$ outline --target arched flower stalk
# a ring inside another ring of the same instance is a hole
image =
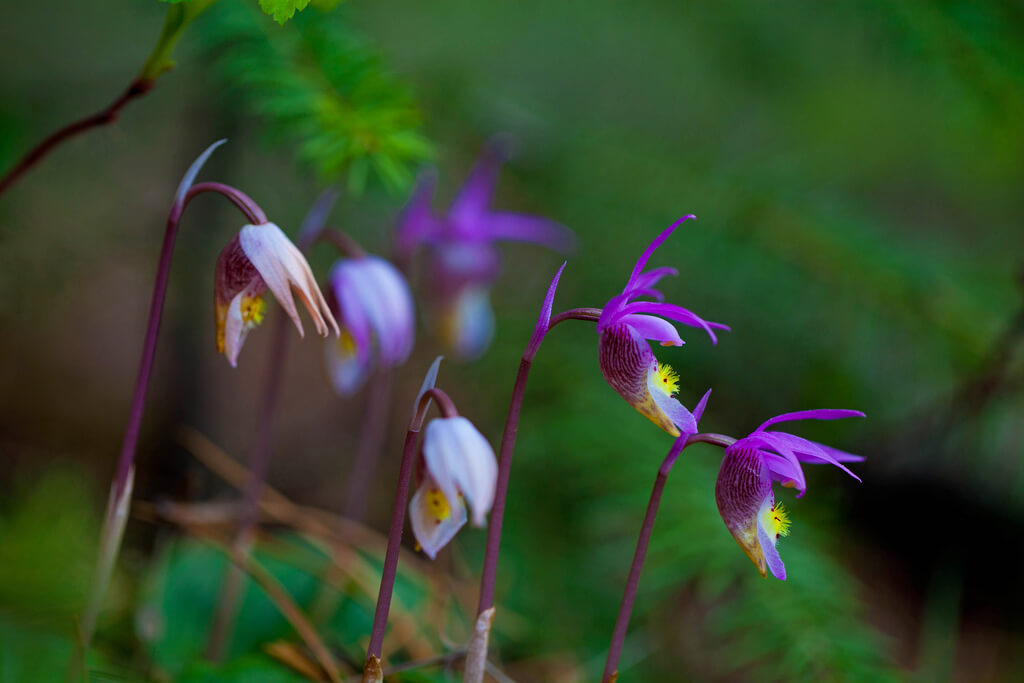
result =
[[[842,463],[862,461],[863,457],[850,454],[789,434],[766,430],[779,422],[812,419],[826,420],[865,416],[860,410],[820,409],[785,414],[769,419],[749,435],[738,440],[725,435],[700,433],[678,437],[658,471],[642,526],[611,642],[602,679],[603,683],[614,683],[642,568],[663,490],[669,473],[682,450],[695,443],[703,442],[726,448],[715,490],[716,502],[727,528],[764,578],[768,568],[777,579],[786,580],[785,568],[776,547],[779,538],[788,534],[789,522],[787,513],[775,500],[771,482],[778,481],[797,490],[797,497],[802,496],[806,488],[801,463],[832,464],[858,480]],[[698,420],[705,406],[703,399],[694,412]]]
[[[100,552],[90,595],[80,623],[79,638],[72,664],[73,671],[88,648],[95,626],[96,621],[120,547],[130,501],[134,472],[134,461],[152,372],[178,228],[185,209],[191,200],[200,194],[212,192],[222,195],[234,204],[252,225],[267,223],[265,213],[253,200],[236,188],[213,182],[194,184],[197,175],[214,150],[226,141],[221,140],[209,146],[192,164],[179,184],[166,221],[165,232],[158,261],[140,363],[132,398],[131,406],[101,533]]]
[[[459,415],[451,399],[435,385],[441,358],[437,357],[428,371],[415,401],[404,445],[388,542],[363,679],[364,683],[379,683],[382,679],[382,647],[394,584],[409,492],[419,434],[431,401],[437,401],[441,416],[428,423],[421,447],[418,489],[408,504],[412,527],[417,543],[433,559],[467,521],[467,503],[472,512],[473,524],[484,526],[493,499],[497,466],[491,446],[469,420]]]
[[[511,462],[526,383],[532,362],[547,332],[557,324],[572,318],[597,323],[600,369],[608,384],[640,412],[669,434],[682,438],[697,431],[696,422],[708,397],[706,393],[692,414],[674,396],[679,382],[676,374],[656,360],[647,342],[648,338],[666,345],[680,345],[684,343],[670,320],[703,329],[716,342],[715,329],[728,329],[724,324],[708,322],[686,309],[676,305],[663,303],[664,297],[654,286],[663,276],[678,274],[673,268],[644,269],[653,253],[677,227],[692,216],[685,216],[672,224],[652,242],[637,261],[622,293],[612,298],[603,309],[589,308],[571,309],[552,317],[553,300],[564,265],[555,275],[546,294],[536,326],[523,354],[514,385],[500,450],[497,488],[489,526],[474,635],[469,648],[465,673],[466,683],[480,683],[484,675],[490,627],[494,617],[494,589]],[[641,298],[654,298],[655,302],[637,301]]]
[[[322,231],[336,199],[333,191],[324,191],[309,210],[299,231],[298,246],[294,245],[277,226],[269,223],[245,226],[222,251],[215,270],[215,304],[218,352],[224,352],[232,366],[236,366],[238,354],[248,332],[262,322],[264,306],[261,296],[268,288],[281,303],[285,316],[279,315],[274,321],[255,433],[249,456],[249,476],[244,491],[233,547],[238,553],[248,553],[258,516],[258,503],[264,487],[271,457],[274,427],[288,346],[287,326],[290,319],[303,336],[303,329],[292,294],[293,289],[307,309],[318,332],[326,337],[331,329],[338,335],[338,325],[315,281],[305,256]],[[222,658],[235,619],[243,575],[241,568],[233,564],[227,569],[218,606],[213,619],[206,654],[214,662]]]

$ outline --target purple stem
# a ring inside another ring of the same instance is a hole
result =
[[[532,340],[521,361],[513,389],[508,413],[500,447],[498,476],[494,500],[488,523],[488,533],[482,573],[477,616],[493,606],[496,573],[512,458],[525,388],[533,357],[543,338],[554,326],[566,320],[575,319],[595,322],[600,318],[601,309],[579,308],[563,312],[551,318],[540,339]]]
[[[117,498],[122,493],[136,451],[149,383],[153,365],[177,232],[181,217],[187,204],[196,196],[204,192],[216,192],[228,198],[253,222],[266,222],[265,215],[255,202],[239,190],[219,183],[201,183],[191,187],[184,198],[173,205],[168,217],[155,280],[141,361],[134,391],[128,423],[124,435],[121,452],[115,476]]]
[[[408,496],[416,446],[419,430],[410,428],[407,432],[404,444],[387,547],[367,656],[380,658],[396,574],[401,541],[405,520],[406,503]]]
[[[437,401],[440,412],[445,417],[451,417],[458,414],[451,399],[441,389],[429,388],[419,398],[416,412],[412,419],[404,442],[393,511],[381,581],[367,655],[367,664],[375,657],[379,666],[382,647],[397,570],[398,560],[405,520],[406,508],[417,440],[423,420],[425,410],[431,400]]]
[[[392,382],[392,373],[390,368],[383,368],[376,371],[371,378],[367,391],[366,408],[356,447],[356,454],[350,469],[348,488],[343,513],[349,519],[362,522],[365,518],[372,483],[381,451],[388,422]]]
[[[641,529],[619,612],[613,633],[605,668],[602,677],[602,683],[611,683],[616,680],[618,673],[618,665],[635,599],[640,576],[663,491],[668,475],[682,450],[694,443],[703,442],[726,447],[735,441],[731,437],[715,434],[702,434],[688,435],[684,433],[676,439],[658,470]]]

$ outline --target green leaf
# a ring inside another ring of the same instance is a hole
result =
[[[260,0],[259,4],[262,10],[267,14],[273,17],[275,21],[282,25],[294,15],[297,11],[301,11],[309,4],[310,0]]]

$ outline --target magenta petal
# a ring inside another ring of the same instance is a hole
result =
[[[553,299],[556,292],[559,280],[563,271],[566,266],[566,261],[562,265],[558,270],[550,283],[544,299],[542,305],[538,320],[530,340],[523,354],[524,360],[532,360],[538,351],[542,341],[548,330],[553,303]]]
[[[689,310],[674,304],[651,302],[632,302],[623,307],[623,312],[627,314],[636,313],[646,313],[665,317],[690,326],[702,329],[709,335],[713,342],[717,345],[717,337],[712,328],[715,327],[728,330],[728,327],[718,323],[711,323],[704,320]]]
[[[785,486],[797,489],[797,497],[801,497],[806,489],[805,476],[798,460],[794,462],[780,455],[764,451],[760,451],[763,460],[767,466],[774,480],[778,481]]]
[[[855,474],[830,454],[818,447],[816,443],[797,436],[779,432],[759,432],[760,436],[765,437],[776,449],[787,448],[793,452],[797,459],[807,462],[815,462],[822,461],[837,467],[859,481],[861,481],[860,477]]]
[[[686,215],[671,224],[668,228],[658,235],[642,254],[635,266],[624,290],[626,292],[633,288],[636,280],[640,277],[643,270],[650,258],[656,250],[672,233],[682,222],[688,219],[695,219],[695,215]]]
[[[867,459],[863,456],[853,454],[812,441],[813,444],[833,457],[833,459],[839,462],[862,462]],[[813,460],[808,457],[800,457],[805,462],[820,464]]]
[[[658,302],[664,301],[665,297],[663,293],[656,289],[652,288],[636,288],[627,293],[630,300],[645,297],[651,298]]]
[[[712,391],[712,389],[708,389],[706,393],[701,398],[693,411],[693,416],[696,422],[699,422],[702,417]]]
[[[450,207],[447,217],[467,231],[475,231],[483,227],[479,220],[486,212],[497,184],[506,156],[506,146],[501,140],[493,140],[485,146],[480,157]]]
[[[605,305],[596,326],[596,330],[598,334],[602,333],[609,327],[616,324],[622,316],[622,310],[630,298],[630,294],[627,293],[613,296]]]
[[[768,568],[776,579],[782,580],[786,580],[786,573],[785,568],[777,549],[762,526],[758,522],[758,541],[761,547]]]
[[[635,291],[649,288],[656,284],[661,279],[666,276],[678,276],[678,269],[671,267],[660,267],[639,275],[632,284],[631,291]]]
[[[784,443],[778,443],[770,438],[765,438],[766,432],[756,432],[736,443],[748,447],[753,447],[761,450],[764,456],[763,450],[771,450],[790,463],[792,467],[791,471],[795,477],[793,486],[798,490],[798,497],[802,496],[806,489],[806,483],[799,459],[789,446]],[[781,471],[781,466],[777,466],[776,471]]]
[[[658,381],[656,365],[652,365],[648,373],[647,384],[648,391],[657,406],[671,421],[681,433],[690,434],[697,433],[697,423],[692,413],[676,399],[666,393],[657,385]]]
[[[643,338],[657,341],[663,345],[680,346],[685,343],[674,326],[664,319],[648,315],[624,315],[618,322],[632,326]]]
[[[437,173],[428,171],[421,174],[410,198],[398,220],[398,226],[395,238],[396,242],[396,251],[401,258],[408,258],[419,244],[439,237],[441,233],[441,223],[431,214],[430,205],[437,180]]]
[[[792,412],[779,415],[768,420],[761,424],[755,431],[762,431],[775,424],[788,421],[794,421],[810,419],[827,420],[841,419],[851,417],[866,417],[865,413],[856,410],[840,409],[817,409],[811,410]]]
[[[482,221],[481,231],[486,240],[503,240],[536,243],[562,253],[572,252],[576,245],[576,236],[570,229],[555,221],[535,216],[508,212],[489,212]]]

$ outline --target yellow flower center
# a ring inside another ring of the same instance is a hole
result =
[[[353,335],[351,333],[347,328],[342,328],[337,340],[341,353],[346,356],[354,355],[357,348],[357,345]]]
[[[451,516],[451,508],[447,499],[441,491],[435,488],[427,492],[426,497],[426,505],[437,522],[447,519]]]
[[[247,326],[254,327],[262,323],[265,312],[265,303],[261,296],[247,297],[243,297],[240,303],[242,319]]]
[[[678,391],[679,377],[678,373],[672,369],[672,367],[664,363],[657,363],[657,384],[667,395],[672,396]]]
[[[777,538],[788,535],[790,531],[790,520],[787,512],[781,503],[776,502],[771,508],[765,511],[762,518],[762,525],[769,536],[773,536]]]

